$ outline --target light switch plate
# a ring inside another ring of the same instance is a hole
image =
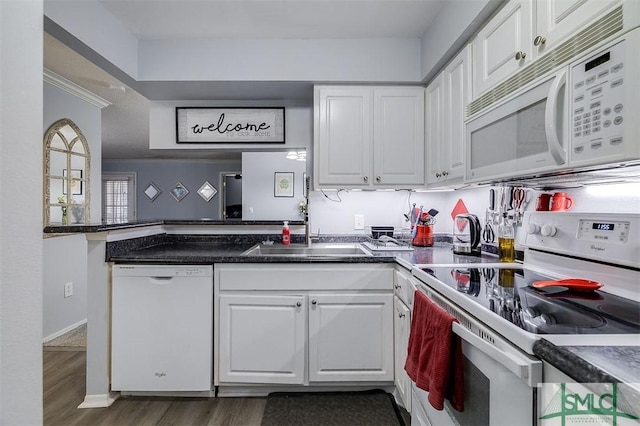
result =
[[[354,230],[364,230],[364,215],[362,214],[355,214],[354,217]]]

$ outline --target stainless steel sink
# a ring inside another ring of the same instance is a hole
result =
[[[297,257],[339,257],[370,256],[371,254],[359,244],[345,243],[338,243],[334,244],[328,243],[320,243],[307,246],[302,244],[280,245],[269,245],[259,244],[254,246],[242,253],[242,256],[274,256]]]

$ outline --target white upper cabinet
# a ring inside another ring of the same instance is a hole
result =
[[[532,62],[555,48],[563,41],[572,35],[618,0],[511,0],[483,27],[473,41],[473,95],[474,99]]]
[[[438,77],[426,89],[426,142],[428,154],[427,182],[429,186],[438,186],[460,182],[464,176],[465,107],[470,100],[471,92],[471,49],[468,45],[449,63]]]
[[[373,159],[374,185],[394,185],[405,186],[424,185],[425,164],[424,135],[424,88],[388,88],[374,89],[374,122],[373,145]]]
[[[479,32],[473,42],[473,90],[474,98],[481,94],[530,62],[533,48],[532,25],[533,13],[533,0],[512,0],[503,7]]]
[[[611,5],[618,2],[617,0],[548,0],[544,1],[538,0],[536,4],[536,32],[534,36],[534,52],[539,56],[552,49],[558,45],[560,41],[570,36],[581,29],[590,20],[599,15]]]
[[[358,186],[367,185],[371,171],[370,157],[371,147],[372,102],[370,88],[362,87],[321,87],[315,89],[314,133],[315,132],[314,154],[316,180],[322,185],[347,185]]]
[[[390,188],[419,187],[425,184],[424,159],[424,89],[419,87],[317,86],[314,92],[314,170],[316,187]]]

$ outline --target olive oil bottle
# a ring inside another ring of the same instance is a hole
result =
[[[498,256],[500,262],[515,262],[515,243],[514,238],[515,234],[514,227],[512,222],[505,213],[498,228]]]

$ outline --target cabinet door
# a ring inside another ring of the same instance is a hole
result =
[[[219,295],[219,320],[220,332],[219,355],[219,382],[244,383],[296,384],[302,384],[304,379],[305,359],[305,330],[306,302],[304,296],[260,295]]]
[[[544,38],[544,43],[538,42],[534,47],[537,57],[545,53],[543,52],[556,48],[560,42],[581,29],[592,19],[600,14],[607,8],[613,4],[618,3],[618,0],[547,0],[545,1],[537,1],[536,10],[536,21],[534,37],[540,36],[539,42]]]
[[[371,89],[354,87],[317,87],[315,93],[315,106],[317,110],[314,122],[316,140],[314,144],[317,177],[319,185],[339,185],[368,186],[371,181]]]
[[[424,89],[416,87],[406,88],[380,88],[374,89],[373,175],[373,185],[424,185],[425,181],[424,118]]]
[[[471,62],[471,49],[467,45],[443,71],[444,93],[444,114],[442,122],[443,130],[442,162],[444,179],[449,182],[462,179],[464,171],[465,119],[465,107],[470,102],[471,88],[471,74],[469,69]]]
[[[309,294],[309,380],[313,382],[368,381],[393,381],[394,375],[393,348],[393,294]]]
[[[436,183],[444,179],[442,174],[443,168],[442,162],[444,141],[443,138],[444,96],[443,76],[441,73],[426,89],[426,136],[425,140],[428,152],[427,159],[427,183]]]
[[[480,31],[473,42],[473,93],[474,99],[530,62],[532,58],[533,43],[532,38],[533,0],[510,0]],[[516,59],[519,52],[521,59]]]
[[[410,311],[398,297],[394,297],[394,314],[395,358],[395,381],[396,389],[407,411],[411,412],[411,405],[412,401],[411,394],[411,381],[408,375],[404,369],[404,365],[406,360],[410,327]]]

